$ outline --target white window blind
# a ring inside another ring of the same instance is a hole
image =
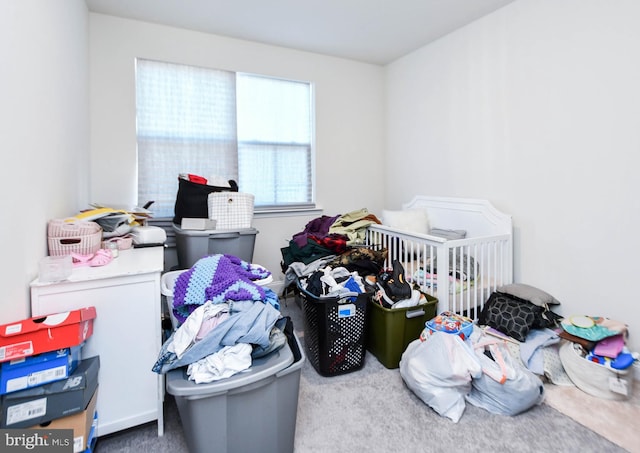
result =
[[[213,176],[236,180],[241,191],[254,194],[256,207],[265,209],[313,205],[312,112],[312,96],[310,83],[276,79],[267,77],[138,59],[136,69],[136,88],[138,163],[138,205],[154,200],[152,209],[156,217],[169,217],[173,215],[179,173],[190,173],[209,178]]]
[[[312,201],[312,172],[311,135],[312,125],[310,84],[263,77],[250,74],[237,74],[237,93],[239,172],[242,190],[255,194],[257,206],[309,205]]]
[[[138,158],[138,205],[154,200],[153,212],[158,216],[172,216],[180,173],[190,173],[205,176],[220,175],[230,179],[237,179],[237,152],[235,98],[235,73],[139,59],[136,68],[136,91]]]

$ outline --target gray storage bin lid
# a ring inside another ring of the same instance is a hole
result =
[[[188,236],[217,236],[225,238],[230,237],[234,237],[242,235],[255,235],[259,232],[254,228],[248,228],[232,230],[217,229],[211,230],[189,230],[183,229],[176,224],[172,224],[173,229],[177,235],[178,234]]]
[[[168,393],[175,396],[202,398],[224,393],[251,385],[265,379],[273,377],[278,373],[293,364],[294,356],[287,341],[282,348],[267,355],[253,360],[252,365],[249,369],[224,379],[204,384],[198,384],[188,379],[185,367],[169,371],[166,376],[166,388]]]

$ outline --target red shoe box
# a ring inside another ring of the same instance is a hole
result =
[[[0,362],[6,361],[79,345],[93,334],[93,321],[96,317],[96,308],[92,306],[76,310],[48,315],[43,317],[32,318],[0,326]]]

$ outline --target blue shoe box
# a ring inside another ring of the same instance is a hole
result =
[[[68,378],[75,370],[80,362],[81,345],[21,358],[6,362],[0,363],[0,395],[35,387],[52,382]]]

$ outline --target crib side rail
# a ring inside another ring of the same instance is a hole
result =
[[[405,269],[407,280],[418,285],[422,291],[438,298],[438,312],[449,311],[468,316],[475,320],[492,292],[500,286],[512,282],[513,275],[512,236],[507,234],[452,240],[446,240],[438,237],[398,230],[382,225],[371,225],[367,231],[366,244],[371,247],[386,248],[388,255],[384,266],[390,268],[394,260],[400,261]]]

